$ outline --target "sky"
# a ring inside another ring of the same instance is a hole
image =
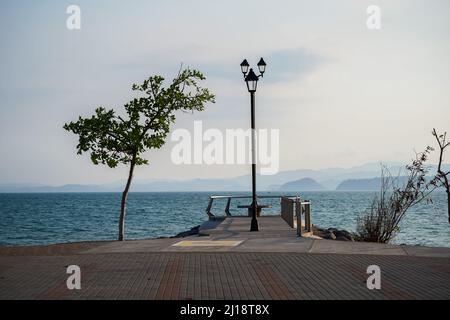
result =
[[[181,64],[200,70],[207,76],[204,83],[216,96],[216,103],[208,105],[203,113],[180,114],[172,129],[183,128],[193,131],[194,121],[202,121],[204,128],[248,128],[250,124],[249,96],[238,65],[245,57],[254,67],[261,56],[267,63],[267,71],[259,83],[256,95],[256,122],[258,128],[278,129],[280,136],[280,170],[350,167],[369,162],[407,162],[419,151],[434,143],[430,130],[450,131],[450,2],[446,0],[366,1],[362,0],[324,1],[124,1],[102,0],[76,1],[0,1],[0,183],[40,183],[57,185],[71,183],[106,183],[124,179],[128,169],[124,166],[113,169],[92,165],[88,155],[78,156],[75,149],[77,138],[62,129],[63,123],[91,114],[98,105],[119,110],[134,96],[130,86],[156,74],[164,75],[169,80],[175,76]],[[170,156],[174,143],[169,140],[162,149],[150,151],[145,155],[151,164],[137,168],[137,179],[158,179],[227,178],[251,173],[249,165],[174,165]],[[73,3],[81,8],[81,30],[68,30],[66,8]],[[381,10],[381,29],[367,29],[367,8],[376,4]]]

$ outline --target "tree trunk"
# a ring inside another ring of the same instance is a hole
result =
[[[125,238],[124,233],[125,227],[125,223],[126,203],[128,194],[131,183],[133,177],[133,173],[135,165],[135,157],[134,155],[130,165],[130,167],[129,174],[126,186],[122,194],[121,205],[121,209],[119,221],[119,235],[118,240],[123,242]]]
[[[447,191],[447,195],[448,207],[448,221],[450,224],[450,191]]]

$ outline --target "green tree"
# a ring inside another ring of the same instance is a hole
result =
[[[133,84],[132,89],[140,95],[124,105],[127,116],[122,117],[116,114],[114,110],[107,110],[102,107],[96,109],[95,114],[88,118],[79,117],[77,121],[64,124],[64,129],[78,135],[79,141],[77,147],[78,155],[89,151],[91,160],[95,165],[104,164],[111,168],[115,167],[119,164],[129,165],[129,172],[127,182],[121,198],[121,207],[119,221],[119,233],[118,240],[123,242],[125,225],[126,203],[128,194],[132,180],[135,166],[148,164],[148,160],[143,157],[143,153],[150,149],[158,149],[164,144],[172,123],[176,120],[176,111],[192,112],[197,111],[203,111],[207,102],[215,103],[215,96],[206,88],[200,87],[199,82],[205,79],[202,73],[196,70],[186,69],[180,71],[170,85],[164,87],[164,78],[158,75],[150,77],[140,85]]]

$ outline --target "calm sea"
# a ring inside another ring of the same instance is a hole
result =
[[[0,245],[20,245],[45,244],[92,240],[115,240],[117,236],[117,226],[120,203],[120,193],[51,193],[25,194],[0,194]],[[129,195],[126,223],[126,239],[140,239],[174,235],[204,222],[207,218],[205,210],[210,192],[160,192],[156,193],[133,193]],[[394,242],[400,243],[434,246],[450,246],[450,227],[447,221],[446,193],[434,193],[432,204],[422,204],[409,211]],[[374,194],[370,192],[303,192],[301,197],[312,200],[313,223],[322,227],[338,227],[351,231],[355,229],[356,217],[368,207]],[[279,200],[260,199],[262,204],[272,204],[274,208],[265,210],[265,214],[274,214],[279,211]],[[237,204],[248,204],[249,200],[233,200],[231,214],[244,214],[244,209],[236,209]],[[222,215],[227,200],[216,201],[212,211]],[[215,193],[225,195],[250,195],[242,192]],[[260,195],[275,195],[270,193],[260,193]]]

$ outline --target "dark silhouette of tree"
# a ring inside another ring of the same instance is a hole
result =
[[[435,137],[439,147],[439,160],[438,164],[437,173],[435,180],[436,185],[441,186],[445,188],[447,194],[448,214],[448,221],[450,224],[450,186],[449,179],[450,171],[444,172],[442,168],[443,158],[444,153],[446,148],[450,145],[450,142],[446,142],[446,131],[442,134],[438,134],[434,128],[431,134]]]
[[[176,120],[175,111],[189,112],[202,111],[207,102],[215,103],[215,97],[205,88],[199,87],[199,82],[205,79],[202,73],[196,70],[187,69],[181,70],[169,86],[163,87],[164,78],[158,75],[150,77],[140,85],[133,84],[132,90],[139,92],[139,97],[132,100],[124,105],[127,116],[123,118],[114,111],[100,107],[95,110],[95,114],[88,118],[79,117],[77,121],[64,124],[64,129],[78,135],[79,139],[77,147],[77,153],[82,154],[89,151],[91,160],[96,165],[101,163],[113,168],[120,164],[125,164],[130,166],[126,185],[122,195],[119,222],[119,233],[118,240],[122,242],[125,238],[124,234],[126,205],[127,198],[133,176],[135,166],[148,164],[148,160],[143,157],[143,153],[150,149],[158,149],[164,144],[172,123]]]

